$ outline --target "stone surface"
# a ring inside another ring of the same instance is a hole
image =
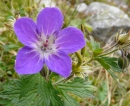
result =
[[[87,10],[87,5],[85,3],[81,3],[77,5],[77,11],[79,12],[83,12]]]
[[[96,2],[91,3],[88,7],[85,13],[88,17],[89,15],[89,19],[87,19],[87,21],[93,28],[93,30],[92,35],[96,37],[95,38],[99,40],[100,41],[107,42],[110,37],[111,36],[117,32],[118,32],[118,30],[122,28],[126,31],[130,30],[130,17],[129,19],[128,15],[118,8],[107,4]]]

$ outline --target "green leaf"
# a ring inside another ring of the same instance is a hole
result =
[[[98,54],[102,53],[103,49],[101,48],[100,47],[100,43],[99,43],[95,41],[94,40],[92,36],[90,36],[90,41],[87,42],[88,47],[92,50],[94,56],[98,55]]]
[[[68,92],[70,92],[74,94],[83,98],[92,97],[94,97],[93,93],[96,91],[96,87],[95,87],[90,84],[92,83],[88,81],[80,78],[76,78],[72,81],[67,83],[61,84],[58,85],[58,88]]]
[[[10,101],[10,100],[1,100],[0,103],[2,105],[6,105],[11,102]]]
[[[104,50],[100,48],[94,50],[95,55],[98,54],[99,54]]]
[[[95,41],[94,40],[92,36],[90,36],[90,40],[92,47],[93,51],[97,49],[100,49],[100,43],[98,43]]]
[[[64,106],[80,106],[78,102],[70,96],[64,91],[62,91],[63,95],[62,98],[63,96]]]
[[[58,92],[55,90],[50,82],[46,82],[44,78],[40,77],[39,79],[38,92],[40,97],[44,99],[43,103],[44,105],[45,106],[62,106],[63,105],[59,96],[58,97]]]
[[[107,70],[110,69],[116,72],[122,72],[123,70],[119,67],[117,61],[119,60],[117,58],[109,57],[99,57],[95,59]]]
[[[122,69],[118,66],[117,62],[117,58],[105,57],[100,57],[96,58],[96,59],[107,71],[113,78],[118,84],[119,87],[124,91],[124,90],[121,84],[117,81],[118,77],[115,73],[116,72],[122,72]]]
[[[90,42],[87,42],[87,46],[92,50],[92,46]]]
[[[105,100],[108,94],[108,92],[107,83],[104,81],[103,81],[99,89],[98,90],[97,94],[97,98],[102,102]]]
[[[5,84],[3,88],[4,90],[0,92],[0,97],[2,98],[1,103],[5,101],[5,100],[9,101],[8,105],[17,106],[61,106],[61,105],[63,106],[63,102],[60,97],[59,95],[60,95],[58,91],[52,86],[51,82],[48,81],[48,83],[40,74],[37,74],[33,75],[25,76],[17,80],[13,80]]]
[[[35,86],[38,81],[37,78],[37,76],[32,76],[28,77],[24,77],[21,79],[21,83],[24,83],[19,85],[21,85],[21,87],[19,87],[24,89],[21,89],[21,92],[19,98],[20,96],[20,98],[25,96],[28,92],[28,91],[33,90]]]
[[[110,69],[110,66],[101,58],[96,58],[96,59],[106,70]]]

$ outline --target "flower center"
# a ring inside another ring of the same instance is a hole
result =
[[[44,47],[47,47],[48,45],[48,41],[47,39],[45,44],[44,42]]]
[[[45,37],[41,37],[41,39],[40,40],[36,42],[36,46],[34,43],[34,46],[35,50],[39,53],[41,58],[48,57],[48,55],[56,53],[58,46],[56,46],[55,41],[56,40],[55,36],[52,35],[48,37],[43,36]]]
[[[41,44],[41,50],[45,52],[49,52],[49,50],[55,49],[54,42],[48,41],[48,38],[45,42],[44,41],[42,46]]]

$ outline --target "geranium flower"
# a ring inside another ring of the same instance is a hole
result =
[[[68,27],[64,29],[61,30],[63,23],[63,16],[61,12],[58,8],[52,8],[46,7],[48,8],[44,8],[38,15],[35,23],[32,19],[26,17],[22,18],[19,18],[14,25],[14,30],[17,36],[21,43],[23,43],[25,46],[18,51],[16,59],[15,68],[16,72],[19,74],[34,74],[39,72],[45,64],[46,64],[49,69],[54,72],[64,77],[68,77],[71,73],[72,63],[71,59],[68,55],[68,54],[73,53],[85,46],[85,42],[83,34],[79,29],[72,27]]]

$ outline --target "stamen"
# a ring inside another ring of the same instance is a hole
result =
[[[48,48],[48,50],[52,50],[52,48]]]
[[[57,49],[61,46],[57,46],[56,49]]]

